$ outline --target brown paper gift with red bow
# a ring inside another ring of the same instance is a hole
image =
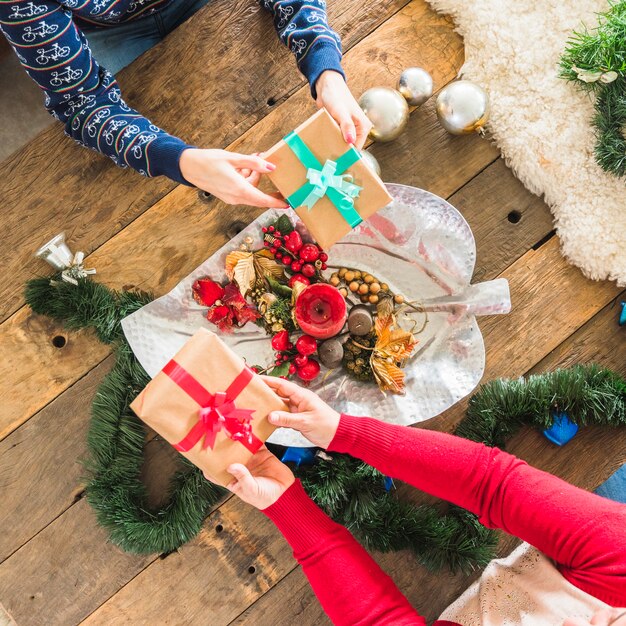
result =
[[[225,470],[232,463],[246,464],[275,429],[266,418],[271,411],[288,409],[279,397],[231,350],[214,333],[201,328],[156,376],[130,405],[139,418],[175,447],[182,454],[218,483],[225,486],[232,481],[234,477]]]

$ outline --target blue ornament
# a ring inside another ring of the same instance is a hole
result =
[[[390,491],[393,485],[393,480],[390,476],[385,476],[384,479],[384,487],[386,492]]]
[[[544,436],[553,443],[559,446],[563,446],[573,438],[579,429],[578,425],[570,421],[566,413],[561,412],[554,414],[554,423],[550,428],[543,431]]]
[[[288,447],[285,451],[281,459],[282,462],[294,462],[298,468],[301,464],[306,465],[312,465],[316,455],[316,448],[304,447]]]
[[[622,302],[620,303],[622,308],[619,318],[619,322],[618,322],[620,326],[626,326],[626,302]]]

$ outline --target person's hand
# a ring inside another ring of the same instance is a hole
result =
[[[320,108],[324,107],[339,125],[342,131],[345,141],[355,145],[358,149],[362,148],[372,126],[370,121],[358,104],[348,87],[343,77],[337,71],[327,70],[322,73],[317,80],[315,86],[317,97],[316,103]]]
[[[303,388],[290,381],[276,377],[268,376],[263,376],[264,380],[288,406],[291,412],[279,411],[272,412],[268,417],[269,422],[273,425],[295,429],[315,445],[326,449],[336,433],[339,424],[340,414],[329,406],[313,392]]]
[[[253,206],[273,208],[288,208],[287,203],[281,198],[262,192],[257,188],[261,176],[274,170],[275,166],[257,155],[244,155],[217,149],[204,149],[188,148],[181,153],[179,165],[182,175],[188,182],[220,199],[229,204],[243,204]]]
[[[276,502],[280,497],[294,482],[295,478],[291,470],[267,449],[264,445],[252,457],[247,466],[239,463],[232,464],[226,469],[235,479],[227,485],[227,489],[236,495],[245,502],[261,510],[265,509]],[[205,478],[215,483],[211,476],[205,473]]]
[[[626,626],[626,609],[612,608],[606,608],[596,611],[590,621],[582,618],[568,618],[563,622],[563,626]]]

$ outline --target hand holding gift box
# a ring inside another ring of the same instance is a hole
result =
[[[183,347],[131,404],[131,408],[149,426],[162,436],[193,463],[220,484],[227,485],[234,479],[225,469],[233,463],[246,463],[275,429],[267,420],[267,415],[273,410],[288,410],[283,402],[251,369],[214,334],[201,328]]]
[[[314,115],[272,148],[264,155],[266,160],[276,165],[276,170],[268,175],[271,180],[305,224],[313,237],[323,248],[327,249],[380,209],[390,203],[392,199],[381,180],[364,162],[356,149],[344,141],[340,128],[324,108]]]

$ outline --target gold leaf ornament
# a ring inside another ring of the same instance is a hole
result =
[[[262,278],[271,277],[279,280],[284,278],[284,272],[281,266],[272,258],[268,257],[264,254],[264,250],[257,252],[252,252],[237,250],[227,254],[225,261],[225,269],[227,277],[231,280],[235,280],[241,293],[244,297],[251,291],[257,281]]]
[[[411,332],[403,330],[397,327],[392,298],[386,298],[378,304],[375,328],[377,340],[370,358],[370,364],[377,383],[382,392],[389,391],[396,394],[405,394],[405,375],[402,368],[411,355],[418,342]]]

